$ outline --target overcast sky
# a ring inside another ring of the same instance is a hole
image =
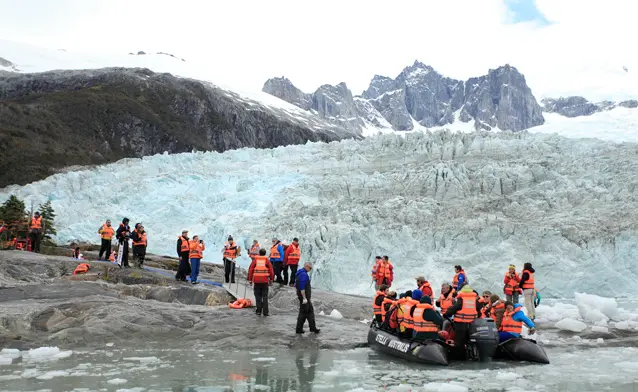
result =
[[[490,69],[508,62],[523,71],[603,64],[613,67],[636,63],[636,48],[638,4],[630,0],[351,0],[302,1],[298,0],[213,1],[112,0],[0,0],[0,38],[51,48],[62,48],[73,51],[126,52],[142,50],[170,52],[194,62],[214,62],[222,74],[217,78],[242,79],[259,87],[268,77],[285,75],[304,91],[312,91],[322,84],[345,81],[355,93],[361,93],[375,73],[394,77],[416,59],[432,66],[445,75],[463,79],[484,74]]]

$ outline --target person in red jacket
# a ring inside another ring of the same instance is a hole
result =
[[[260,249],[259,253],[260,254],[253,259],[249,268],[247,280],[253,286],[256,306],[256,315],[269,316],[268,301],[268,297],[269,285],[271,285],[274,279],[274,269],[267,256],[266,255],[266,249]]]
[[[389,287],[391,286],[393,279],[393,266],[389,260],[388,256],[383,256],[382,261],[377,267],[376,276],[376,282],[378,285],[385,284]]]
[[[288,283],[288,272],[290,269],[290,275],[289,286],[294,288],[295,284],[295,278],[299,263],[300,259],[301,252],[299,246],[299,242],[298,238],[294,238],[292,243],[286,248],[284,256],[284,264],[283,275],[284,285]]]

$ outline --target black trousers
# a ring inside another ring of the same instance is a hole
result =
[[[107,260],[111,253],[111,240],[109,239],[102,239],[101,242],[101,247],[99,253],[98,259],[101,260]],[[104,253],[104,257],[103,259],[103,255]]]
[[[471,323],[465,323],[455,322],[453,328],[454,326],[455,338],[455,350],[458,355],[463,358],[467,358],[466,351],[466,345],[469,340],[469,328]]]
[[[31,251],[33,252],[40,253],[40,247],[41,235],[39,231],[37,232],[30,232],[29,236],[31,240]]]
[[[304,305],[300,300],[300,307],[298,317],[297,319],[296,332],[300,332],[303,331],[303,327],[307,319],[310,331],[313,331],[317,329],[316,327],[314,309],[312,304],[310,301]]]
[[[268,301],[268,297],[269,287],[268,283],[254,283],[254,291],[256,310],[258,313],[262,313],[265,315],[269,315]]]
[[[298,265],[284,265],[283,268],[283,283],[286,284],[290,283],[291,285],[295,285],[295,280],[296,274],[298,267]],[[289,274],[288,272],[290,269],[290,280],[289,278]]]
[[[129,243],[128,241],[124,241],[123,244],[122,259],[121,257],[122,262],[122,266],[129,266],[128,260],[129,258]]]
[[[189,252],[187,251],[181,253],[181,257],[176,276],[175,276],[177,280],[184,281],[185,281],[187,276],[191,274],[191,269],[189,261]]]
[[[283,283],[282,274],[283,267],[283,262],[273,262],[272,264],[273,266],[275,278],[275,282],[278,283]]]
[[[230,259],[224,258],[224,262],[225,280],[226,283],[233,282],[235,281],[235,265],[234,261]]]
[[[145,260],[146,249],[146,245],[135,245],[137,246],[133,246],[133,253],[136,263],[141,267]]]

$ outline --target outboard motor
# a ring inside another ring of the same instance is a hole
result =
[[[477,355],[480,362],[490,361],[495,354],[499,343],[499,334],[494,320],[487,318],[476,319],[471,323],[469,328],[470,340],[468,346],[473,348],[474,353],[475,351],[475,360]]]

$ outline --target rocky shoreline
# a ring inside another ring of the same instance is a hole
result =
[[[292,288],[274,286],[270,293],[271,317],[257,317],[251,309],[232,310],[226,305],[234,299],[221,287],[202,284],[196,286],[176,281],[161,271],[122,269],[104,262],[89,262],[91,269],[86,275],[71,275],[79,262],[67,256],[44,255],[17,251],[0,251],[0,348],[15,348],[23,350],[43,346],[58,346],[62,348],[101,347],[108,343],[123,345],[152,345],[158,348],[191,347],[230,349],[247,349],[257,347],[282,347],[348,349],[365,346],[368,326],[361,321],[370,317],[369,298],[312,290],[316,313],[330,314],[335,308],[343,315],[341,319],[318,316],[318,326],[323,329],[321,334],[297,336],[294,332],[298,304]],[[219,265],[205,264],[201,278],[221,282],[223,269]],[[174,259],[150,256],[148,266],[170,271]]]

